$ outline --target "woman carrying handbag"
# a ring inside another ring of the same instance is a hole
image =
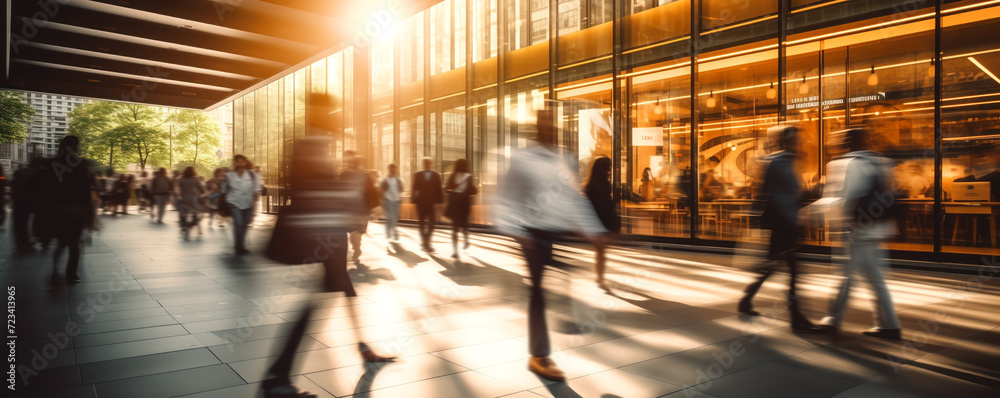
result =
[[[472,181],[472,177],[468,168],[468,163],[466,159],[458,159],[453,167],[453,171],[446,184],[445,190],[448,200],[445,212],[445,216],[452,220],[453,258],[459,259],[459,232],[463,233],[465,240],[464,249],[468,249],[470,245],[469,240],[468,226],[471,203],[471,196],[476,195],[478,190]]]

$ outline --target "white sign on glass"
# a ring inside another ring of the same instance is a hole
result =
[[[660,127],[647,127],[643,128],[632,128],[632,146],[654,146],[658,147],[663,145],[663,129]]]

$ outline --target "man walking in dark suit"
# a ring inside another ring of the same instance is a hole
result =
[[[767,261],[785,262],[789,268],[790,276],[788,295],[788,307],[791,314],[791,328],[797,332],[817,332],[818,330],[800,311],[796,289],[798,270],[796,257],[798,233],[800,229],[799,214],[802,198],[801,184],[795,173],[795,164],[799,155],[798,127],[778,125],[769,129],[767,133],[770,143],[777,147],[778,151],[766,157],[764,180],[759,198],[766,203],[761,219],[761,227],[771,230],[769,250],[767,256]],[[752,309],[752,300],[764,282],[774,271],[774,267],[770,266],[761,270],[757,279],[746,287],[744,297],[738,302],[738,313],[755,316],[760,314]]]
[[[441,175],[432,169],[434,161],[430,158],[423,158],[423,170],[414,174],[411,187],[411,194],[412,202],[416,205],[422,248],[429,253],[435,251],[431,245],[431,240],[436,220],[436,213],[435,206],[443,202],[443,192]]]

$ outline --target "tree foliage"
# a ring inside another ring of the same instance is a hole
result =
[[[171,114],[166,121],[175,126],[173,140],[175,159],[175,167],[178,160],[188,165],[194,165],[200,175],[209,175],[218,163],[216,152],[221,145],[221,126],[205,111],[181,110]]]
[[[80,136],[83,155],[105,166],[121,168],[134,163],[144,170],[147,166],[158,167],[170,167],[171,155],[174,168],[178,170],[181,166],[194,165],[201,174],[211,173],[219,162],[215,153],[221,144],[221,129],[217,122],[206,113],[201,111],[184,110],[166,111],[161,108],[135,104],[96,101],[75,108],[70,114],[69,133]]]
[[[97,101],[77,106],[69,115],[68,133],[79,136],[81,140],[81,152],[84,157],[91,159],[100,164],[114,168],[122,168],[131,162],[125,147],[125,139],[122,135],[123,131],[115,130],[118,124],[116,114],[119,110],[118,104],[105,101]]]
[[[22,143],[27,136],[27,124],[30,123],[35,112],[25,100],[23,93],[5,90],[0,90],[0,143]]]

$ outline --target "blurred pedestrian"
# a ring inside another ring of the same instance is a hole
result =
[[[58,239],[58,245],[53,255],[54,268],[51,279],[54,283],[58,281],[58,263],[64,249],[68,249],[69,254],[64,278],[67,283],[77,283],[81,281],[78,270],[81,253],[81,240],[84,228],[91,228],[94,219],[92,203],[92,183],[93,177],[90,173],[88,162],[78,156],[80,145],[79,137],[68,135],[60,142],[57,156],[50,161],[50,168],[42,177],[44,187],[52,194],[48,209],[54,217],[54,223],[47,223],[46,227],[54,229],[50,234]]]
[[[216,215],[218,207],[218,201],[221,194],[221,185],[224,180],[225,170],[221,168],[216,168],[213,174],[213,178],[209,179],[205,184],[206,188],[206,197],[209,210],[207,223],[209,230],[213,230],[213,220]],[[219,226],[224,227],[223,221],[224,217],[219,214]]]
[[[529,337],[529,349],[532,356],[527,368],[541,377],[555,381],[565,381],[565,375],[550,358],[551,348],[545,315],[545,301],[542,282],[545,267],[552,264],[553,242],[566,233],[574,232],[579,233],[596,245],[601,245],[607,231],[601,223],[592,207],[576,189],[574,174],[557,151],[557,129],[553,111],[538,111],[537,145],[516,154],[510,162],[510,168],[500,188],[495,218],[498,230],[513,237],[521,244],[530,272]]]
[[[435,252],[431,244],[436,221],[436,206],[444,202],[441,177],[439,173],[433,170],[433,159],[426,157],[422,160],[423,170],[414,174],[411,184],[411,200],[416,206],[422,249],[428,252]]]
[[[893,340],[901,340],[901,327],[882,271],[886,266],[883,244],[892,234],[895,228],[894,214],[898,209],[895,194],[892,190],[892,161],[869,149],[869,131],[864,128],[850,128],[838,134],[841,145],[847,148],[847,154],[830,162],[827,166],[828,175],[823,197],[838,199],[832,217],[844,234],[844,242],[847,246],[849,257],[843,267],[843,276],[836,299],[831,303],[828,315],[820,323],[827,332],[834,333],[839,332],[847,308],[852,286],[858,274],[863,275],[870,285],[875,297],[875,327],[862,333],[867,336]]]
[[[472,176],[469,172],[468,162],[465,158],[457,160],[453,167],[453,171],[446,183],[445,190],[448,200],[445,212],[446,216],[452,220],[453,258],[460,259],[458,246],[460,238],[459,233],[463,234],[465,239],[464,248],[467,249],[470,245],[468,227],[471,202],[471,197],[479,192],[472,180]]]
[[[398,174],[398,168],[396,164],[390,164],[388,167],[388,174],[382,181],[380,185],[381,191],[383,192],[382,205],[386,221],[385,231],[386,239],[390,241],[395,242],[399,240],[397,225],[399,220],[399,214],[404,188],[404,181]]]
[[[38,202],[33,192],[33,185],[37,184],[40,172],[44,166],[45,159],[41,157],[33,157],[28,165],[14,172],[11,188],[11,194],[13,201],[14,232],[17,249],[21,252],[28,252],[34,249],[29,229],[29,225],[32,213],[36,210]]]
[[[121,174],[113,186],[112,195],[112,215],[114,216],[120,214],[127,215],[127,208],[131,197],[130,180],[129,175]]]
[[[605,156],[600,156],[593,161],[592,168],[585,189],[585,193],[602,224],[610,233],[613,237],[620,233],[620,221],[612,197],[612,188],[610,180],[612,169],[611,159]],[[602,244],[595,246],[595,263],[596,283],[602,290],[611,291],[606,283],[604,276],[606,268],[606,245]]]
[[[291,192],[295,200],[280,213],[268,252],[269,258],[282,257],[285,263],[305,263],[322,262],[324,271],[323,292],[344,292],[349,298],[357,296],[347,271],[347,232],[359,230],[361,223],[367,223],[367,217],[363,214],[368,205],[363,181],[354,173],[343,172],[349,179],[338,178],[334,162],[328,154],[335,145],[329,120],[333,101],[325,95],[313,94],[308,102],[310,125],[302,139],[297,140],[291,167]],[[300,390],[291,384],[291,374],[295,356],[316,306],[313,301],[309,301],[293,325],[280,354],[266,373],[261,385],[265,398],[316,398],[315,394]],[[395,357],[377,355],[364,341],[358,324],[353,327],[358,350],[365,363],[391,362]],[[354,322],[358,319],[354,306],[346,306],[349,316],[342,318]],[[322,223],[312,222],[318,219],[327,221]]]
[[[138,212],[141,213],[145,210],[151,210],[149,195],[149,185],[150,179],[147,171],[142,171],[136,181],[136,188],[135,192],[138,204]]]
[[[6,216],[7,192],[7,188],[8,184],[7,179],[4,168],[0,164],[0,228],[5,228],[7,215]]]
[[[202,201],[205,188],[199,179],[193,166],[187,166],[178,182],[181,204],[181,229],[184,240],[190,239],[190,233],[192,228],[197,228],[199,234],[202,234],[200,223],[200,214],[203,209]]]
[[[180,212],[180,194],[178,188],[178,181],[181,177],[181,170],[172,170],[171,182],[173,189],[171,192],[171,196],[170,200],[174,206],[174,210]],[[180,221],[180,215],[178,215],[179,219]]]
[[[760,220],[762,228],[771,230],[769,248],[766,261],[760,268],[756,280],[747,286],[737,308],[739,313],[751,316],[760,316],[759,312],[753,310],[752,300],[763,284],[775,271],[776,264],[783,262],[787,265],[790,275],[787,301],[790,314],[790,321],[793,331],[804,333],[817,332],[817,327],[802,314],[797,293],[797,285],[799,270],[797,259],[798,239],[802,230],[799,217],[803,194],[799,178],[795,173],[797,161],[801,157],[799,131],[798,127],[787,125],[780,125],[769,128],[767,134],[770,145],[778,150],[764,158],[762,166],[764,179],[758,198],[764,202],[764,210]]]
[[[116,180],[113,169],[109,168],[105,172],[103,176],[99,180],[98,191],[101,201],[102,212],[104,213],[112,211],[113,201],[112,193]]]
[[[354,181],[362,187],[366,208],[363,212],[364,219],[364,223],[360,224],[358,229],[350,232],[349,239],[352,249],[352,261],[359,262],[362,251],[361,247],[362,241],[362,236],[367,233],[368,219],[372,210],[379,205],[380,199],[380,193],[374,184],[374,180],[368,172],[362,169],[363,158],[356,155],[348,155],[345,160],[347,167],[339,178],[345,181]]]
[[[233,229],[234,239],[234,251],[237,256],[250,253],[246,248],[245,241],[248,225],[252,220],[252,216],[255,197],[260,190],[260,183],[259,176],[250,169],[251,165],[246,156],[237,154],[233,158],[234,170],[226,174],[222,187],[221,192],[225,194],[225,198],[229,206]]]
[[[162,224],[166,207],[174,189],[172,181],[167,175],[167,168],[160,168],[156,173],[150,183],[151,190],[156,208],[155,218],[158,224]],[[154,218],[152,209],[149,217]]]

